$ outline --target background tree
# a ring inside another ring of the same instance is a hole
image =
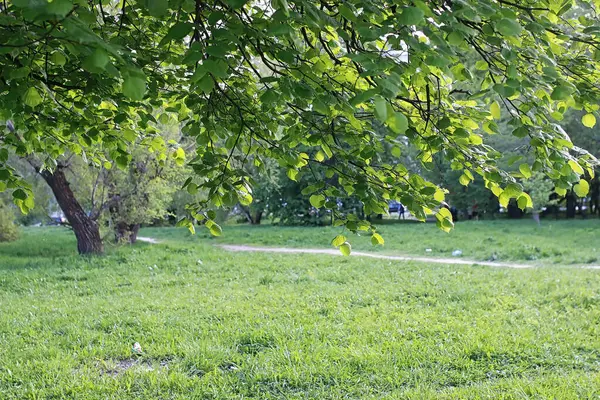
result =
[[[556,200],[551,200],[550,197],[553,192],[554,184],[542,174],[537,172],[535,172],[527,179],[523,181],[524,190],[529,196],[529,198],[524,197],[519,201],[523,202],[520,205],[522,209],[526,208],[531,212],[533,219],[540,225],[540,214],[545,208],[547,206],[556,202]]]
[[[168,214],[167,210],[173,199],[173,195],[181,186],[190,172],[183,167],[183,162],[176,158],[177,152],[172,157],[160,160],[156,153],[150,152],[142,147],[132,151],[132,161],[127,169],[123,170],[117,169],[105,171],[102,181],[103,188],[95,188],[107,193],[105,202],[109,204],[107,217],[114,230],[116,241],[121,242],[135,243],[139,229],[141,224],[150,223],[156,220],[166,218]]]
[[[17,240],[19,236],[19,229],[15,222],[15,216],[14,211],[11,207],[7,206],[0,197],[0,242],[5,242]]]

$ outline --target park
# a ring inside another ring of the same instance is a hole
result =
[[[600,126],[600,2],[596,0],[97,0],[6,0],[0,4],[0,400],[20,399],[591,399],[600,397]]]

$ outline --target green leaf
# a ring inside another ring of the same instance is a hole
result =
[[[198,185],[192,182],[187,185],[187,192],[191,195],[196,195],[198,192]]]
[[[582,179],[578,183],[573,186],[574,191],[578,197],[586,197],[589,191],[589,185],[587,181]]]
[[[447,37],[447,41],[451,44],[457,46],[463,43],[464,41],[464,37],[460,31],[452,31]]]
[[[388,117],[387,110],[387,102],[384,98],[380,96],[376,96],[374,99],[375,111],[375,115],[378,120],[384,123],[386,122]]]
[[[203,93],[207,94],[211,93],[214,88],[214,82],[213,78],[209,75],[206,75],[202,77],[202,79],[197,83],[198,87]]]
[[[238,199],[241,205],[247,206],[249,205],[253,202],[253,198],[251,194],[246,192],[239,192],[238,195]]]
[[[351,253],[351,246],[349,242],[344,242],[339,248],[341,253],[345,256],[349,256]]]
[[[69,0],[54,0],[48,4],[47,9],[48,13],[55,15],[61,18],[65,17],[73,8],[73,3]]]
[[[192,23],[186,22],[178,22],[170,28],[168,32],[158,45],[162,46],[168,43],[172,40],[181,40],[186,36],[193,30],[194,26]]]
[[[122,132],[123,138],[130,143],[132,143],[136,140],[137,136],[137,133],[134,131],[130,129],[123,129]]]
[[[168,10],[168,0],[147,0],[147,5],[150,15],[155,16],[153,17],[158,17],[162,16],[166,14]]]
[[[29,67],[23,67],[11,71],[10,74],[10,78],[13,79],[21,79],[27,77],[30,73],[31,71]]]
[[[225,0],[225,2],[233,8],[236,9],[242,8],[248,1],[249,0]]]
[[[521,185],[516,183],[511,183],[506,186],[506,187],[502,193],[511,198],[516,198],[520,196],[523,192],[523,189]]]
[[[345,243],[347,239],[346,236],[342,235],[338,235],[332,240],[331,244],[336,247],[338,247]]]
[[[438,212],[439,216],[442,218],[452,221],[453,219],[451,212],[445,207],[441,207]]]
[[[403,25],[418,25],[423,20],[424,16],[424,12],[420,8],[414,7],[407,7],[403,9],[402,8],[402,12],[398,18],[398,22]]]
[[[507,193],[503,192],[498,196],[499,203],[502,207],[506,208],[511,198]]]
[[[526,208],[533,208],[533,203],[531,198],[528,194],[523,192],[518,198],[517,201],[518,206],[521,210],[525,211]]]
[[[529,165],[524,163],[519,166],[519,170],[524,177],[528,179],[529,178],[532,176],[532,172],[530,167]]]
[[[326,199],[324,195],[319,194],[315,194],[311,196],[310,196],[309,200],[311,205],[316,208],[318,209],[322,207],[325,203]]]
[[[509,36],[517,36],[521,33],[522,29],[521,25],[517,21],[513,19],[505,18],[501,18],[496,24],[496,28],[502,35]]]
[[[101,72],[105,70],[110,60],[107,51],[100,47],[97,47],[92,54],[87,57],[81,65],[88,71],[93,73],[97,73]]]
[[[216,237],[221,236],[222,234],[222,229],[218,224],[213,222],[210,227],[209,230],[211,234],[212,235]]]
[[[287,171],[287,175],[289,179],[293,181],[297,181],[298,170],[294,169],[288,169]]]
[[[61,52],[57,51],[54,51],[50,57],[50,61],[55,65],[60,66],[64,66],[66,63],[66,58]]]
[[[568,99],[572,92],[572,90],[569,86],[556,86],[551,95],[551,99],[557,101],[564,100]]]
[[[582,117],[582,121],[583,125],[589,128],[593,128],[595,126],[596,122],[596,118],[593,114],[589,113],[590,114],[587,114]]]
[[[584,174],[584,171],[582,167],[577,162],[573,160],[569,160],[568,163],[568,164],[570,168],[575,174],[580,175],[580,176]]]
[[[124,79],[122,88],[123,94],[133,100],[139,101],[143,99],[146,92],[146,81],[145,76],[141,70],[135,70],[127,70],[124,75]]]
[[[28,196],[27,195],[25,191],[21,189],[15,189],[17,190],[13,191],[12,195],[14,199],[23,200],[27,199]]]
[[[444,191],[438,188],[437,188],[434,194],[434,199],[439,202],[443,202],[445,199],[445,195]]]
[[[500,106],[498,102],[494,101],[491,105],[490,107],[490,111],[493,118],[497,120],[499,120],[501,117],[501,110]]]
[[[23,95],[22,99],[24,103],[25,104],[33,108],[40,104],[43,100],[39,93],[35,87],[30,87]]]
[[[405,115],[399,112],[394,112],[387,120],[387,125],[394,133],[399,134],[404,134],[408,128],[408,121]]]
[[[384,245],[384,239],[381,235],[377,233],[373,233],[371,237],[371,241],[372,245]]]
[[[560,196],[565,196],[567,192],[567,190],[563,188],[557,187],[556,186],[554,192]]]

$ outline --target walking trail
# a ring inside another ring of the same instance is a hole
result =
[[[365,257],[388,260],[401,261],[415,261],[429,263],[460,265],[477,265],[493,267],[522,269],[529,268],[535,268],[537,265],[529,264],[505,263],[501,262],[479,261],[457,258],[445,258],[413,256],[395,256],[364,252],[353,251],[350,256],[359,257]],[[242,245],[234,245],[224,244],[218,246],[225,250],[236,252],[250,252],[273,253],[296,254],[322,254],[338,256],[342,256],[338,249],[287,248],[283,247],[266,247]],[[138,237],[139,241],[156,244],[161,242],[153,238],[145,237]],[[592,266],[584,265],[579,268],[594,269],[600,269],[600,265],[596,266]]]

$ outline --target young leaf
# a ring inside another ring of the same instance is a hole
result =
[[[582,121],[583,125],[589,128],[593,128],[595,126],[596,122],[596,118],[593,114],[589,113],[590,114],[587,114],[582,117]]]
[[[315,194],[311,196],[310,196],[309,200],[311,205],[316,208],[318,209],[322,207],[325,203],[326,197],[320,194]]]
[[[580,176],[584,174],[584,171],[582,167],[577,162],[573,160],[569,160],[568,163],[568,164],[570,168],[575,174],[580,175]]]
[[[371,237],[371,241],[372,245],[384,245],[384,239],[381,235],[377,233],[373,233],[373,234]]]
[[[22,99],[24,103],[25,104],[33,108],[40,104],[43,100],[39,93],[35,87],[30,87],[23,95]]]
[[[578,197],[586,197],[589,191],[589,185],[587,181],[582,179],[576,184],[573,187],[574,192],[576,193]]]
[[[218,224],[214,223],[210,226],[209,230],[211,234],[212,235],[217,237],[222,235],[222,229]]]
[[[490,111],[493,118],[497,120],[499,120],[501,117],[501,110],[500,106],[498,102],[494,101],[491,105],[490,107]]]
[[[527,193],[523,193],[518,197],[517,202],[518,206],[521,210],[525,211],[526,208],[533,208],[533,203],[531,198]]]
[[[336,247],[338,247],[345,243],[347,239],[344,235],[338,235],[332,240],[331,244]]]
[[[523,176],[527,179],[531,177],[532,176],[532,172],[530,167],[529,165],[524,163],[519,166],[519,170]]]
[[[339,248],[341,253],[345,256],[349,256],[351,253],[351,246],[349,242],[344,242]]]

